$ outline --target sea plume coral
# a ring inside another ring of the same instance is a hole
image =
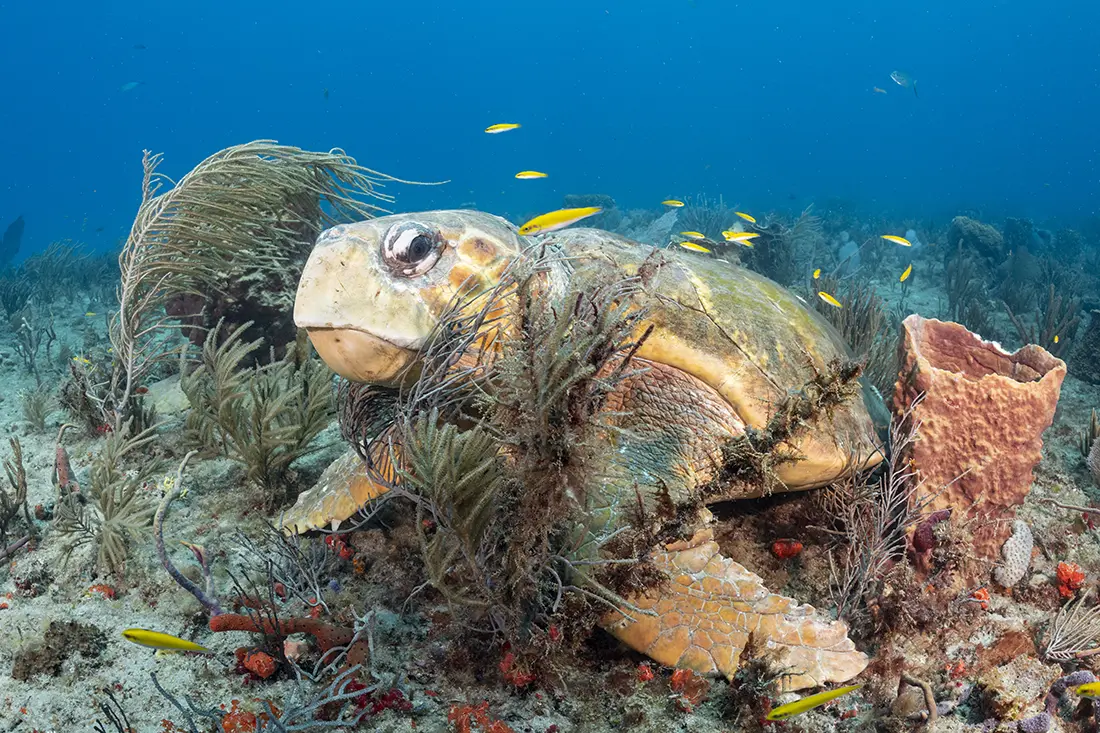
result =
[[[196,314],[205,298],[226,288],[230,278],[274,276],[284,280],[286,261],[296,250],[306,249],[323,226],[349,218],[364,218],[384,209],[363,200],[372,198],[387,204],[392,198],[376,190],[382,182],[399,180],[362,167],[342,151],[315,153],[264,140],[228,148],[212,155],[175,183],[157,171],[162,157],[145,150],[142,202],[120,257],[119,311],[111,318],[110,337],[115,359],[110,378],[97,395],[106,422],[118,427],[135,412],[139,386],[160,364],[180,351],[178,341],[172,337],[171,321]],[[168,307],[182,296],[193,296],[191,313]]]

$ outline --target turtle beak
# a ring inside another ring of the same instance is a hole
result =
[[[318,328],[307,328],[310,340],[321,358],[334,372],[349,380],[392,387],[396,387],[408,382],[415,381],[419,352],[398,346],[370,334],[352,329]]]
[[[381,263],[379,244],[381,233],[371,220],[334,228],[322,233],[304,268],[295,299],[294,314],[295,324],[306,329],[319,355],[332,370],[351,381],[394,386],[414,377],[420,351],[435,325],[427,305],[411,282],[395,280]]]

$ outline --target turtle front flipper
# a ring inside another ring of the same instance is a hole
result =
[[[319,529],[338,529],[341,522],[352,517],[376,498],[388,492],[395,481],[395,473],[391,459],[389,435],[391,428],[370,446],[373,469],[353,450],[349,450],[325,469],[316,485],[299,495],[296,502],[283,516],[281,522],[285,531],[296,534]]]
[[[794,599],[769,592],[759,576],[720,554],[710,529],[698,531],[691,540],[671,544],[651,556],[655,565],[669,576],[669,583],[626,599],[640,609],[656,611],[655,615],[631,618],[618,611],[604,616],[603,626],[624,643],[663,664],[706,674],[721,674],[731,680],[737,670],[750,634],[767,649],[781,648],[780,665],[791,673],[780,682],[785,692],[850,680],[864,670],[870,659],[856,648],[848,636],[845,622],[822,619],[811,605],[799,605]]]

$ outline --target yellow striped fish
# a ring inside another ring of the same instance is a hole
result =
[[[198,644],[169,634],[137,628],[131,628],[122,632],[122,637],[131,642],[143,646],[159,650],[206,653],[213,654],[212,650]]]
[[[801,714],[861,688],[863,684],[856,684],[807,696],[793,702],[785,704],[773,709],[766,717],[768,721],[784,720]]]
[[[693,242],[686,241],[679,243],[681,247],[693,251],[704,253],[711,253],[711,250],[701,245],[697,244]]]
[[[828,293],[821,290],[818,294],[821,299],[825,302],[837,308],[842,308],[842,305],[835,297]]]
[[[520,235],[526,235],[549,232],[559,230],[569,226],[583,219],[595,215],[603,210],[599,207],[582,207],[557,210],[536,217],[525,223],[519,230]]]
[[[755,224],[757,220],[752,216],[746,213],[735,211],[734,214],[748,222]]]
[[[685,231],[679,233],[683,236],[698,239],[705,239],[706,237],[703,233],[695,231]]]
[[[670,199],[660,202],[664,205],[669,206],[675,208],[683,207],[685,205],[683,201],[673,199]]]
[[[821,272],[820,268],[814,270],[813,275],[813,279],[817,280],[818,279],[820,278]]]
[[[898,236],[894,235],[881,235],[881,238],[894,243],[904,246],[912,246],[910,241],[903,237]]]
[[[528,170],[519,172],[515,176],[516,179],[524,180],[544,178],[548,178],[548,174],[537,171]]]
[[[485,133],[492,134],[497,134],[508,131],[517,129],[521,127],[521,125],[516,123],[501,123],[499,124],[494,124],[485,129]]]
[[[898,282],[905,282],[912,272],[912,264],[910,264],[901,275]]]

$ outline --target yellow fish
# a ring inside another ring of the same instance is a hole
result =
[[[86,318],[87,317],[93,317],[97,315],[97,313],[89,311],[85,313]]]
[[[743,219],[749,222],[755,224],[757,220],[752,216],[746,213],[735,211],[734,214]]]
[[[827,303],[837,308],[843,308],[842,304],[833,296],[826,292],[820,291],[818,294],[821,299]]]
[[[728,230],[721,233],[723,237],[725,237],[727,242],[733,242],[740,239],[743,240],[755,239],[761,235],[754,231],[734,231]]]
[[[131,628],[122,632],[122,637],[131,642],[143,646],[159,650],[207,653],[214,654],[212,650],[198,644],[169,634],[137,628]]]
[[[673,199],[669,199],[661,202],[664,205],[676,208],[681,207],[685,205],[683,201]]]
[[[773,709],[766,717],[768,721],[782,720],[799,715],[858,689],[862,687],[862,684],[856,684],[807,696],[793,702],[785,704]]]
[[[821,272],[820,268],[814,270],[813,275],[813,279],[816,279],[815,280],[820,278]]]
[[[548,177],[548,174],[537,171],[527,170],[519,172],[515,176],[516,179],[524,180],[533,179],[544,178]]]
[[[520,227],[519,234],[524,235],[551,232],[565,228],[583,219],[595,215],[603,210],[599,207],[582,207],[557,210],[535,217]]]
[[[711,253],[711,250],[701,245],[697,244],[693,242],[689,242],[685,241],[679,243],[681,247],[693,251],[705,253]]]
[[[85,365],[90,365],[92,361],[82,356],[75,356],[71,359],[78,363]]]
[[[1053,338],[1054,345],[1059,343],[1059,335],[1056,334]]]
[[[1073,690],[1078,696],[1093,698],[1100,698],[1100,681],[1095,681],[1075,687]]]
[[[912,271],[912,264],[910,264],[901,275],[898,282],[905,282],[910,275]]]
[[[904,246],[911,246],[911,242],[908,240],[906,238],[894,235],[881,235],[881,239],[882,238],[888,241]]]
[[[699,239],[705,239],[706,237],[703,233],[695,231],[687,231],[679,233],[683,236]]]
[[[521,124],[511,123],[501,123],[492,125],[485,129],[485,132],[489,134],[496,134],[520,128]]]

